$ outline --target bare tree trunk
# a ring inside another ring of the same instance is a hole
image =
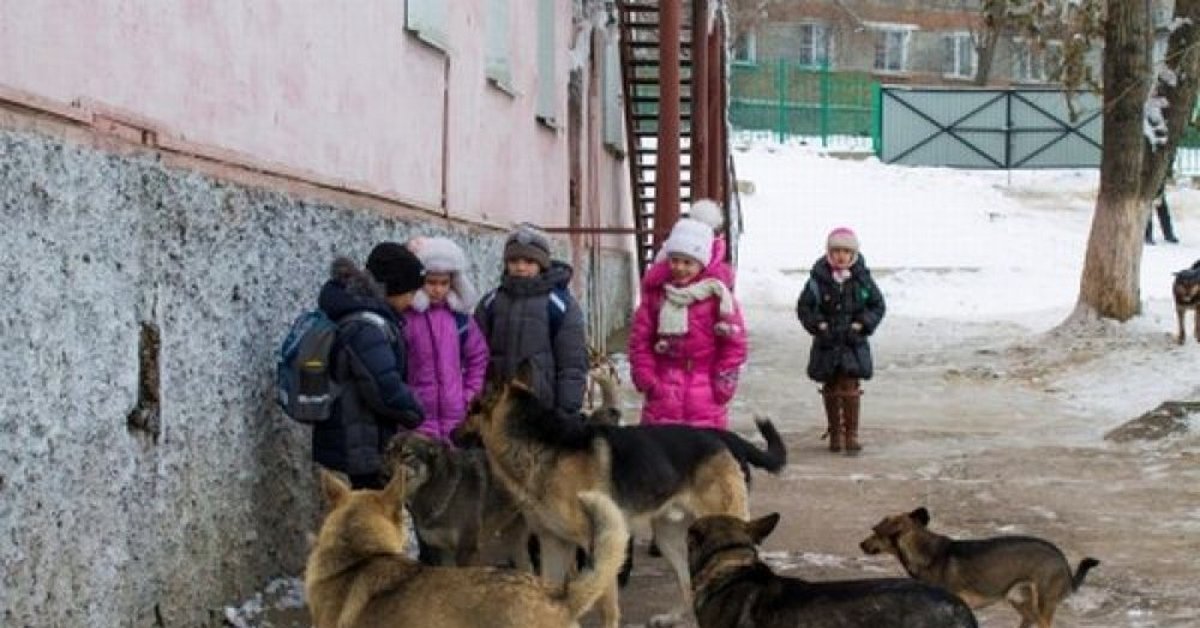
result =
[[[1149,212],[1149,207],[1165,177],[1175,155],[1178,143],[1190,121],[1200,87],[1200,0],[1176,0],[1175,15],[1180,24],[1171,34],[1168,44],[1166,64],[1174,77],[1174,81],[1160,79],[1156,86],[1156,93],[1168,102],[1165,112],[1167,132],[1167,144],[1151,151],[1143,164],[1141,197]]]
[[[984,5],[984,25],[980,28],[974,39],[977,56],[977,65],[973,83],[977,86],[985,86],[989,81],[993,66],[997,46],[1001,35],[1007,28],[1007,0],[993,0]]]
[[[1108,0],[1103,57],[1104,93],[1103,144],[1100,187],[1088,243],[1078,302],[1073,318],[1097,316],[1125,322],[1140,312],[1140,292],[1139,279],[1144,227],[1148,209],[1142,198],[1142,175],[1147,143],[1143,133],[1144,106],[1149,90],[1146,59],[1148,14],[1146,3],[1126,0]]]

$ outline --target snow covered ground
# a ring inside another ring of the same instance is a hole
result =
[[[829,157],[810,147],[747,141],[735,154],[738,176],[754,188],[742,196],[746,232],[740,246],[739,290],[751,335],[751,355],[733,411],[739,430],[758,412],[774,417],[788,440],[790,466],[781,477],[756,478],[752,496],[754,515],[779,510],[785,518],[764,553],[777,567],[810,579],[901,575],[894,560],[862,556],[855,546],[879,517],[923,503],[934,513],[935,529],[961,537],[1016,533],[1043,536],[1060,544],[1073,564],[1086,554],[1104,561],[1060,611],[1056,626],[1184,627],[1200,616],[1200,596],[1194,591],[1195,555],[1200,548],[1200,438],[1194,434],[1128,445],[1104,441],[1104,433],[1168,400],[1200,399],[1200,344],[1175,345],[1170,274],[1200,259],[1200,191],[1182,187],[1168,193],[1181,244],[1148,247],[1141,265],[1145,314],[1125,324],[1105,323],[1058,329],[1075,304],[1097,183],[1095,171],[979,172],[900,167]],[[877,376],[865,386],[863,435],[867,448],[859,458],[829,455],[818,438],[824,426],[816,388],[802,375],[809,341],[793,317],[794,302],[830,228],[852,226],[888,302],[888,316],[875,339]],[[229,624],[237,626],[306,626],[296,579],[284,579],[243,605],[226,610]],[[639,557],[634,586],[622,593],[627,622],[645,621],[676,594],[662,562]],[[1016,614],[1004,604],[980,612],[983,626],[1014,626]],[[627,389],[626,411],[636,416],[639,399]]]
[[[803,147],[763,143],[741,146],[736,156],[739,177],[752,183],[755,192],[742,197],[746,233],[741,243],[739,279],[743,302],[792,307],[812,263],[822,252],[825,235],[835,226],[850,226],[858,232],[864,255],[888,301],[889,315],[941,321],[940,325],[978,324],[1014,325],[1031,338],[1049,331],[1067,318],[1076,301],[1098,181],[1097,171],[1020,171],[1012,173],[887,166],[872,158],[860,161],[833,158]],[[1140,274],[1145,314],[1123,325],[1100,325],[1091,333],[1144,339],[1173,333],[1176,318],[1170,294],[1172,274],[1200,259],[1200,190],[1179,186],[1168,192],[1180,244],[1163,244],[1156,224],[1157,246],[1146,246]],[[1190,392],[1200,385],[1194,370],[1170,363],[1133,372],[1100,359],[1088,368],[1070,373],[1082,387],[1120,379],[1114,399],[1090,398],[1094,403],[1112,403],[1111,411],[1130,412],[1148,399]],[[1189,345],[1174,351],[1160,342],[1147,342],[1144,356],[1158,360],[1165,353],[1200,365],[1200,353]],[[1131,399],[1122,390],[1147,391],[1146,399]]]

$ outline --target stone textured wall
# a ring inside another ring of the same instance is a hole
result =
[[[221,604],[244,598],[274,575],[300,573],[318,511],[306,429],[281,417],[272,401],[273,354],[292,316],[310,306],[335,254],[362,259],[374,242],[436,232],[442,228],[227,183],[190,172],[163,168],[153,156],[120,156],[33,133],[0,130],[0,339],[5,347],[0,369],[0,543],[0,625],[190,626],[217,623]],[[485,290],[497,281],[503,234],[457,227],[452,233],[468,252],[477,284]],[[614,311],[628,311],[631,299],[627,285],[603,289]],[[628,267],[628,261],[614,255],[605,268]]]

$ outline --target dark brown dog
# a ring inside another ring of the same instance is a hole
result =
[[[688,533],[688,554],[694,594],[694,607],[700,628],[841,628],[858,627],[885,628],[969,628],[977,625],[973,614],[963,602],[945,590],[910,579],[900,578],[812,582],[775,575],[758,557],[757,547],[777,524],[780,515],[773,514],[750,522],[727,516],[710,516],[699,519],[690,526]]]
[[[1081,585],[1088,571],[1100,563],[1094,558],[1083,558],[1073,576],[1064,554],[1051,542],[1028,536],[1008,536],[977,540],[956,540],[928,531],[929,512],[923,507],[908,513],[886,517],[873,528],[873,534],[859,544],[866,554],[889,553],[897,557],[910,576],[924,582],[943,587],[957,595],[973,608],[981,608],[1006,598],[1022,616],[1022,628],[1036,624],[1041,628],[1050,628],[1057,607],[1063,599]]]
[[[407,481],[405,500],[418,533],[426,547],[429,562],[445,566],[487,565],[490,557],[496,557],[521,569],[532,572],[532,566],[525,548],[528,532],[519,508],[508,491],[491,477],[485,454],[481,449],[455,449],[417,433],[397,435],[389,444],[386,453],[387,467],[394,473],[405,472]]]
[[[1173,283],[1173,295],[1176,308],[1178,328],[1177,343],[1182,344],[1186,341],[1185,322],[1185,315],[1188,310],[1192,310],[1194,326],[1193,336],[1200,343],[1200,261],[1196,261],[1190,269],[1177,272]]]

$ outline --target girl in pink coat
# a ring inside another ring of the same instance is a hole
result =
[[[684,424],[696,427],[726,429],[728,422],[726,407],[736,391],[739,371],[747,357],[747,340],[741,312],[727,281],[727,267],[722,260],[713,258],[713,229],[697,220],[684,218],[678,221],[662,247],[668,256],[654,266],[665,265],[667,270],[651,269],[643,280],[641,301],[634,317],[629,348],[634,385],[645,395],[641,422],[645,424]]]
[[[408,349],[408,365],[407,382],[426,411],[425,421],[418,427],[418,431],[444,443],[450,443],[450,432],[465,419],[469,402],[482,390],[489,356],[486,341],[472,314],[477,294],[465,274],[466,260],[463,251],[448,238],[416,238],[408,244],[426,268],[424,287],[417,292],[412,305],[405,313],[406,322],[405,333]]]

